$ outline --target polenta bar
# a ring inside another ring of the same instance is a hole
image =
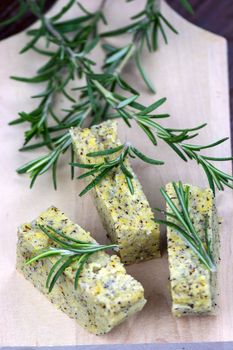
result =
[[[134,195],[130,194],[124,175],[119,167],[115,168],[92,189],[92,193],[96,207],[106,230],[111,241],[119,245],[119,254],[123,263],[130,264],[144,260],[148,260],[160,256],[159,245],[159,225],[154,222],[153,214],[148,202],[144,194],[140,183],[127,160],[127,166],[133,175]],[[113,148],[121,144],[117,136],[117,125],[115,121],[108,121],[88,129],[74,128],[71,132],[74,147],[79,163],[94,163],[103,161],[103,157],[88,157],[87,153]]]
[[[168,226],[167,230],[168,248],[168,253],[170,276],[172,303],[172,311],[175,316],[192,315],[197,315],[201,314],[206,315],[214,313],[216,304],[217,286],[217,273],[206,267],[195,252],[191,248],[180,234],[172,228]],[[187,184],[183,185],[184,191],[187,191],[188,198],[187,205],[189,216],[194,227],[203,244],[205,251],[207,250],[207,242],[210,249],[213,262],[216,268],[219,260],[219,242],[218,219],[213,193],[210,188],[202,189]],[[175,191],[174,184],[169,183],[166,187],[166,192],[175,205],[180,209],[180,204]],[[179,223],[168,215],[167,219],[179,225]],[[167,212],[171,214],[171,208],[167,204]]]
[[[31,223],[24,224],[19,227],[18,235],[17,256],[17,269],[39,290],[53,303],[70,317],[75,319],[79,324],[90,332],[99,335],[109,332],[114,327],[136,312],[141,310],[146,302],[142,285],[132,277],[126,273],[125,269],[116,254],[111,256],[102,251],[96,252],[90,256],[84,265],[80,275],[77,289],[74,288],[74,280],[77,269],[75,262],[66,268],[60,276],[49,294],[46,285],[46,281],[51,268],[58,259],[56,256],[50,257],[36,261],[29,265],[25,263],[37,253],[51,246],[50,238],[40,229],[47,225],[73,239],[88,242],[96,242],[89,234],[76,224],[72,222],[57,208],[51,207],[40,215],[36,220]]]

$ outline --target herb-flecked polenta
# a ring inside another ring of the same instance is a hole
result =
[[[175,316],[180,316],[194,314],[213,314],[216,304],[217,274],[210,271],[201,263],[196,255],[188,245],[184,241],[182,237],[168,226],[167,230],[168,248],[168,253],[170,276],[172,303],[172,311]],[[219,260],[219,242],[218,219],[212,190],[208,188],[203,190],[197,187],[188,185],[190,186],[189,193],[189,213],[192,221],[197,232],[203,241],[205,241],[205,228],[207,228],[206,232],[212,249],[215,262],[217,264]],[[178,205],[178,201],[176,197],[173,186],[170,182],[166,187],[166,191],[175,204]],[[171,213],[169,205],[166,210]],[[170,217],[168,217],[169,221],[174,220]]]
[[[19,227],[18,235],[17,258],[17,269],[23,273],[26,278],[32,282],[35,287],[48,297],[48,299],[69,316],[75,319],[82,326],[92,333],[100,335],[108,332],[114,327],[136,312],[141,310],[146,302],[142,285],[132,277],[126,273],[125,269],[116,254],[111,256],[102,251],[91,255],[84,267],[81,273],[77,290],[74,289],[74,278],[76,270],[76,262],[69,266],[59,278],[53,289],[49,294],[45,286],[47,277],[53,263],[56,262],[57,257],[51,257],[35,262],[30,265],[25,265],[25,261],[35,256],[38,251],[51,245],[47,236],[38,228],[38,224],[51,226],[55,229],[60,230],[68,236],[81,240],[91,242],[96,242],[92,237],[79,226],[73,223],[57,208],[51,207],[40,215],[37,220]]]
[[[122,172],[119,168],[115,168],[92,189],[92,192],[96,206],[105,228],[112,242],[118,244],[120,249],[119,253],[122,261],[127,264],[138,262],[160,256],[159,245],[159,225],[154,222],[153,214],[148,202],[143,192],[139,181],[133,171],[127,159],[127,166],[134,176],[133,180],[134,192],[133,196],[130,193],[125,178]],[[103,161],[103,157],[86,157],[87,153],[116,147],[121,144],[117,137],[117,126],[116,122],[108,121],[89,129],[73,128],[71,132],[74,148],[80,163],[94,163]]]

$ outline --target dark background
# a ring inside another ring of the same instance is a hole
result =
[[[230,103],[231,111],[231,134],[233,135],[233,0],[190,0],[196,15],[189,15],[180,4],[178,0],[167,0],[168,3],[180,14],[191,22],[201,27],[225,37],[228,42],[228,52],[229,74]],[[18,22],[0,29],[0,40],[9,36],[22,30],[34,22],[35,18],[31,14],[27,14],[22,20]],[[0,0],[0,22],[4,19],[8,18],[17,12],[18,6],[18,0]],[[56,0],[46,0],[46,11],[50,8]],[[232,150],[233,148],[233,137],[232,138]]]

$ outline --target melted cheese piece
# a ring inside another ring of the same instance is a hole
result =
[[[54,207],[51,208],[42,213],[37,220],[29,224],[25,224],[20,227],[18,233],[17,260],[17,269],[38,289],[53,303],[70,317],[75,319],[79,324],[90,332],[96,334],[103,334],[108,332],[115,326],[122,322],[128,317],[136,312],[141,310],[146,302],[142,285],[129,275],[126,272],[124,267],[116,255],[111,256],[102,251],[94,254],[89,258],[81,273],[77,290],[74,289],[74,279],[77,266],[75,262],[65,270],[56,283],[51,293],[45,288],[46,279],[53,263],[58,259],[54,257],[41,260],[30,265],[25,265],[25,261],[35,255],[41,249],[48,247],[49,243],[48,238],[42,231],[36,227],[36,224],[49,225],[56,229],[61,230],[67,235],[74,238],[85,241],[95,241],[90,234],[77,225],[71,222],[61,211]]]
[[[170,276],[172,303],[172,311],[175,316],[180,316],[194,314],[213,314],[216,304],[216,294],[217,274],[209,271],[199,260],[193,251],[186,244],[180,235],[176,233],[173,229],[167,228],[168,249],[168,253]],[[202,190],[194,186],[190,186],[189,205],[189,212],[195,228],[201,238],[205,243],[205,227],[207,219],[207,235],[211,245],[216,265],[219,260],[219,244],[218,219],[212,191],[209,188]],[[177,206],[178,202],[173,186],[170,182],[165,188],[170,198],[171,198]],[[170,207],[167,207],[167,211],[171,213]],[[172,220],[169,216],[169,220]]]
[[[144,194],[140,183],[133,171],[127,159],[126,164],[134,176],[132,181],[134,186],[134,195],[130,194],[125,178],[122,172],[118,167],[114,169],[91,191],[94,199],[95,204],[110,239],[120,247],[119,253],[122,261],[127,264],[130,264],[144,260],[148,260],[160,256],[159,245],[159,225],[155,223],[152,211]],[[104,157],[86,157],[87,153],[116,147],[121,144],[117,137],[117,126],[116,122],[108,121],[88,129],[73,128],[71,132],[74,148],[79,162],[84,163],[94,163],[103,161]],[[90,182],[92,178],[90,176],[87,181]],[[115,153],[112,157],[116,157]]]

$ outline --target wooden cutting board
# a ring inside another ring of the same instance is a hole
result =
[[[220,294],[218,317],[191,317],[176,319],[170,314],[170,303],[167,258],[163,252],[163,258],[128,267],[127,270],[144,285],[148,302],[142,312],[134,316],[107,335],[98,337],[89,334],[51,304],[20,275],[15,270],[16,231],[19,224],[33,219],[43,210],[53,204],[60,208],[75,221],[88,230],[101,242],[106,242],[105,233],[89,195],[81,199],[77,196],[84,183],[70,180],[66,156],[60,164],[59,186],[57,192],[52,189],[51,174],[47,174],[40,178],[34,188],[30,191],[28,178],[18,176],[15,171],[18,166],[33,158],[35,153],[20,153],[16,150],[22,145],[23,126],[8,127],[7,123],[16,116],[18,111],[29,110],[35,102],[30,96],[41,90],[41,86],[17,83],[8,79],[10,74],[32,76],[39,63],[38,55],[31,52],[21,56],[17,53],[27,40],[23,33],[0,43],[0,99],[1,175],[0,189],[1,196],[0,275],[0,346],[22,346],[130,343],[219,341],[233,340],[233,261],[232,252],[233,240],[232,229],[233,199],[232,192],[228,190],[217,195],[217,203],[220,215],[224,218],[221,235],[221,253],[222,261],[219,273]],[[157,88],[157,95],[148,94],[133,66],[129,65],[125,72],[125,78],[141,91],[141,100],[146,104],[164,96],[169,98],[163,110],[171,113],[171,119],[164,124],[179,127],[191,127],[207,121],[209,126],[201,132],[198,143],[205,143],[230,135],[226,43],[224,39],[191,25],[162,2],[162,11],[180,32],[178,36],[168,32],[169,45],[161,44],[158,53],[144,56],[145,64],[152,80]],[[200,169],[192,162],[186,164],[164,145],[160,144],[158,148],[153,148],[137,128],[130,130],[120,124],[120,133],[122,140],[129,138],[149,155],[153,155],[166,160],[166,165],[157,168],[141,163],[133,164],[152,207],[163,206],[158,189],[168,181],[180,179],[196,185],[206,185],[207,181]],[[122,0],[108,2],[106,11],[114,26],[125,24],[134,7],[135,13],[144,4],[138,0],[127,4]],[[213,156],[230,155],[230,141],[211,151]],[[231,173],[231,165],[222,163],[220,168]],[[98,2],[84,1],[92,9],[98,6]],[[59,1],[54,12],[62,5],[63,1]],[[64,104],[64,100],[59,100],[60,106]]]

